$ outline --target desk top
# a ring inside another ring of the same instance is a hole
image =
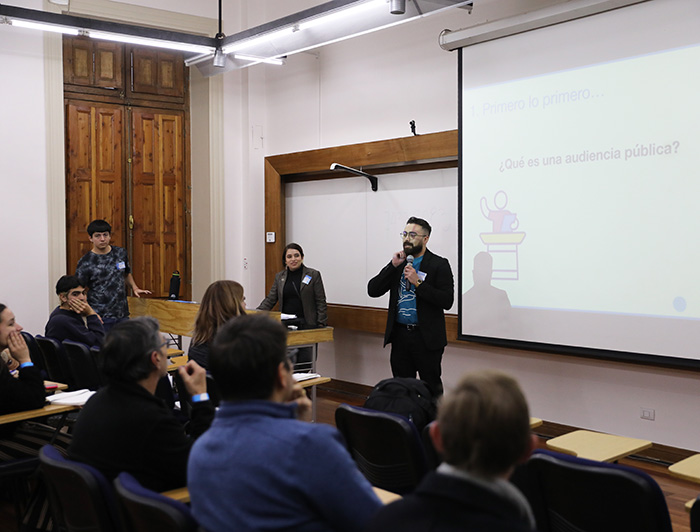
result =
[[[60,383],[52,381],[45,380],[44,383],[45,388],[47,392],[51,392],[67,390],[68,386],[67,384]]]
[[[583,430],[578,430],[546,441],[547,446],[553,450],[583,458],[607,462],[612,462],[653,446],[651,441],[637,439]]]
[[[331,381],[332,378],[319,376],[315,378],[298,381],[302,388],[306,388],[326,383]]]
[[[190,503],[190,498],[189,491],[187,487],[180,488],[164,492],[161,494],[163,495],[184,503]],[[401,499],[401,495],[396,494],[380,488],[373,487],[374,492],[385,505],[396,500]]]
[[[51,404],[43,407],[43,408],[13,413],[0,416],[0,425],[10,423],[52,415],[79,410],[81,406],[71,405],[55,405]]]
[[[530,417],[530,428],[533,429],[542,425],[543,424],[543,420],[539,418]]]
[[[181,356],[176,356],[169,358],[169,364],[167,370],[168,372],[175,371],[180,367],[186,365],[188,361],[188,357],[185,355],[179,355]]]
[[[135,316],[151,316],[158,319],[162,332],[183,336],[192,336],[196,315],[200,307],[198,303],[183,302],[159,299],[128,297],[130,315]],[[307,345],[333,341],[333,327],[292,331],[288,331],[287,346],[294,346]],[[268,312],[271,316],[279,319],[281,315],[277,312]],[[253,313],[257,310],[246,309],[246,312]]]
[[[694,482],[700,483],[700,454],[696,454],[669,466],[669,472],[673,475],[680,478]]]

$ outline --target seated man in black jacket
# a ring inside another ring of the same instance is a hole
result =
[[[85,405],[74,428],[73,440],[68,450],[69,458],[92,465],[112,480],[122,471],[130,472],[147,488],[160,492],[185,486],[188,456],[194,440],[208,428],[214,416],[214,410],[206,392],[206,371],[193,361],[179,369],[180,375],[194,403],[190,425],[190,437],[186,435],[182,425],[163,401],[154,395],[158,381],[166,374],[168,366],[166,340],[161,336],[157,320],[149,317],[140,317],[117,324],[108,334],[100,352],[99,364],[108,381]]]
[[[56,284],[56,292],[61,303],[51,314],[45,328],[45,336],[59,341],[68,340],[82,343],[89,346],[101,346],[104,340],[105,333],[101,319],[87,302],[86,289],[83,283],[76,275],[63,275]]]
[[[527,459],[536,444],[536,437],[530,432],[528,404],[515,379],[498,372],[483,371],[464,376],[453,392],[445,396],[439,409],[437,422],[431,425],[430,434],[437,450],[443,455],[444,461],[437,470],[426,475],[414,492],[380,510],[366,532],[397,530],[413,532],[455,532],[459,531],[482,532],[528,532],[534,530],[534,519],[528,502],[519,490],[508,480],[516,464]]]

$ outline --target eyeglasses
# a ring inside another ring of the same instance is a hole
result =
[[[418,236],[423,237],[428,236],[424,234],[419,234],[413,231],[409,232],[404,231],[399,234],[401,238],[405,239],[407,236],[411,239],[413,239]]]

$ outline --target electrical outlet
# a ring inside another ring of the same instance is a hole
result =
[[[640,410],[640,415],[641,419],[653,421],[655,420],[655,410],[650,408],[641,407]]]

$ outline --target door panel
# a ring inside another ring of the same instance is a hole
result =
[[[67,237],[68,241],[67,272],[74,272],[79,258],[91,248],[86,228],[91,220],[101,218],[107,220],[113,227],[112,243],[123,246],[123,165],[123,109],[119,106],[96,104],[68,100],[66,104],[67,150],[66,160],[67,170]]]
[[[133,108],[131,112],[132,136],[132,211],[134,219],[133,238],[133,261],[143,272],[143,280],[134,277],[138,285],[152,291],[157,297],[167,297],[170,275],[175,269],[185,273],[184,234],[185,230],[184,209],[184,153],[183,112],[141,109]]]

